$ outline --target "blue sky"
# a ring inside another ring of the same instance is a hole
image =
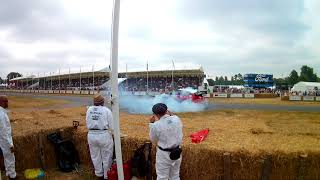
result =
[[[312,66],[316,72],[320,75],[320,22],[317,18],[320,14],[320,1],[314,0],[243,0],[239,1],[229,0],[151,0],[121,0],[121,7],[119,43],[119,65],[120,71],[124,71],[127,63],[129,71],[138,70],[145,70],[146,62],[149,61],[149,69],[171,69],[171,63],[173,59],[177,68],[189,68],[201,66],[209,76],[225,75],[229,76],[238,73],[272,73],[277,77],[286,76],[293,69],[299,70],[302,65],[306,64]],[[96,70],[109,65],[110,35],[112,1],[90,0],[64,0],[51,1],[31,0],[27,1],[11,0],[2,3],[0,7],[0,76],[4,77],[9,71],[17,71],[25,74],[32,74],[55,72],[60,68],[62,72],[67,72],[70,66],[73,72],[79,71],[80,66],[85,70],[90,70],[93,65]]]

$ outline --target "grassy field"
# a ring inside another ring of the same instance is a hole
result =
[[[53,106],[60,105],[68,103],[68,101],[64,100],[49,99],[43,98],[36,98],[30,97],[24,96],[26,97],[18,96],[10,96],[8,97],[9,103],[9,109],[12,110],[18,109],[21,108],[43,108]]]
[[[203,143],[194,146],[227,151],[247,150],[253,153],[257,152],[266,151],[299,152],[320,152],[320,113],[288,112],[278,112],[246,110],[219,110],[217,111],[211,111],[195,113],[182,113],[177,115],[182,119],[184,126],[184,144],[191,144],[190,140],[188,136],[193,132],[206,128],[210,128],[210,133],[207,139]],[[12,124],[14,136],[21,136],[46,129],[53,129],[73,126],[72,125],[73,120],[80,121],[80,128],[85,131],[85,119],[86,107],[44,110],[35,110],[26,112],[14,111],[18,107],[25,107],[26,103],[34,107],[39,107],[52,105],[56,105],[60,103],[65,103],[64,101],[28,98],[10,97],[11,107],[14,107],[9,114]],[[134,115],[121,112],[120,115],[121,132],[129,136],[144,139],[148,139],[148,116],[144,115]]]
[[[281,101],[281,99],[279,98],[256,98],[252,99],[246,98],[209,98],[209,102],[215,103],[219,103],[238,104],[262,104],[281,105],[286,105],[299,106],[303,105],[310,106],[320,106],[320,102],[318,101],[311,102],[305,101]]]

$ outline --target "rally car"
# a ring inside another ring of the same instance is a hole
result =
[[[204,95],[203,93],[194,89],[188,88],[184,88],[186,89],[179,89],[176,95],[176,99],[181,102],[183,101],[190,100],[195,103],[202,103],[206,101],[206,98],[202,95]]]

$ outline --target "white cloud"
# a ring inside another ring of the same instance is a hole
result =
[[[320,62],[319,58],[320,46],[320,24],[318,20],[320,9],[319,0],[282,0],[266,0],[258,1],[244,0],[239,2],[230,0],[204,0],[200,1],[186,0],[122,0],[121,7],[119,41],[119,65],[120,71],[124,71],[127,63],[130,70],[145,70],[146,61],[149,61],[150,69],[171,69],[171,59],[174,59],[176,66],[181,68],[202,65],[208,75],[228,75],[251,72],[273,73],[277,76],[287,73],[294,68],[297,69],[306,64],[314,67],[316,71],[320,74]],[[24,73],[37,72],[55,72],[60,68],[67,72],[70,66],[76,72],[80,66],[90,69],[93,64],[98,69],[109,65],[110,38],[112,7],[112,1],[86,0],[50,1],[32,0],[23,3],[17,0],[3,2],[0,11],[0,76],[3,77],[12,70]]]

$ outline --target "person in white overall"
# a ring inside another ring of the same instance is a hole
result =
[[[2,151],[4,159],[4,163],[6,172],[6,176],[8,176],[10,180],[12,179],[16,179],[17,173],[16,175],[15,166],[15,162],[14,149],[11,131],[11,127],[9,119],[7,113],[6,108],[8,108],[8,100],[6,96],[0,96],[0,147]]]
[[[94,106],[90,106],[87,110],[86,118],[86,122],[88,130],[88,141],[90,152],[91,157],[94,167],[95,171],[95,175],[96,175],[98,179],[107,179],[107,173],[110,168],[112,164],[113,152],[114,148],[114,144],[112,136],[113,128],[113,121],[112,112],[108,108],[104,106],[104,98],[100,95],[96,95],[94,98]]]
[[[180,180],[180,167],[182,158],[180,152],[173,159],[172,157],[174,150],[179,149],[181,150],[181,147],[183,135],[182,129],[183,127],[182,123],[179,117],[174,115],[168,110],[166,105],[162,103],[159,103],[153,106],[152,110],[154,114],[150,119],[150,139],[153,143],[157,143],[158,148],[156,154],[156,168],[157,180]]]

